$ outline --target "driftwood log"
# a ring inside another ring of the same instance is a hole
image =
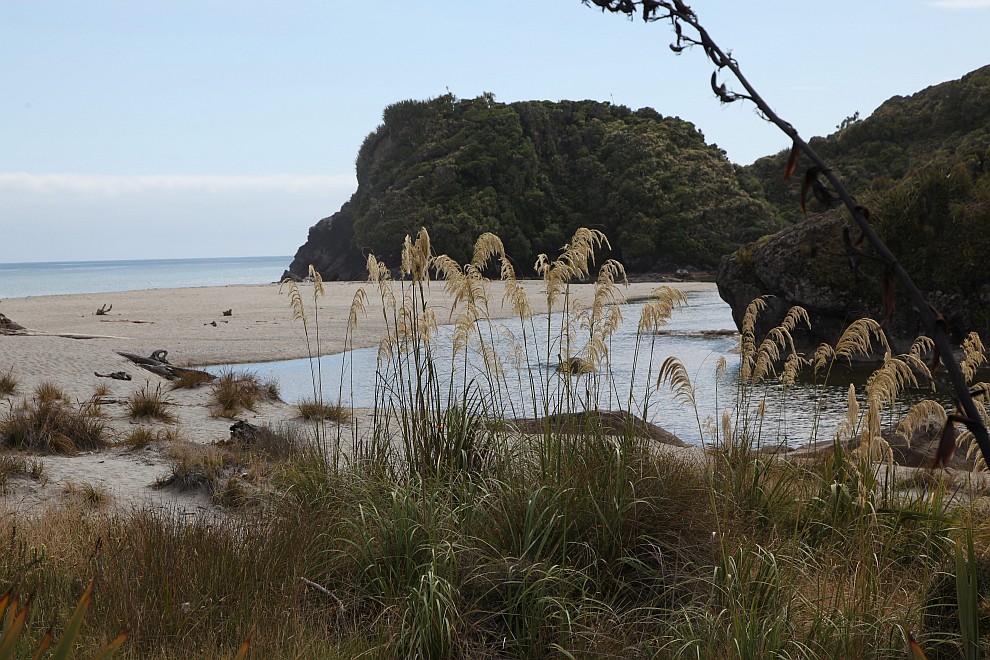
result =
[[[206,382],[214,380],[216,376],[204,371],[174,366],[167,359],[167,351],[162,348],[153,352],[148,358],[122,351],[116,352],[144,369],[170,380],[176,380],[184,376],[194,376]]]

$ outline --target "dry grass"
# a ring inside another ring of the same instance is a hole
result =
[[[111,390],[109,383],[105,382],[99,382],[94,388],[92,396],[93,399],[97,399],[101,398],[106,397],[110,394]]]
[[[319,402],[313,399],[306,399],[295,405],[302,419],[313,421],[326,421],[339,423],[343,423],[349,421],[351,417],[351,413],[350,409],[340,404],[328,404]]]
[[[178,431],[174,427],[170,427],[153,429],[143,426],[139,426],[128,432],[121,440],[119,444],[127,448],[132,451],[144,449],[153,444],[158,443],[169,443],[181,441],[181,437]]]
[[[56,386],[50,383],[42,383],[36,389],[32,398],[13,408],[0,418],[0,443],[10,448],[39,453],[55,453],[70,454],[80,450],[97,449],[107,446],[105,422],[84,405],[78,408],[72,406],[63,392]]]
[[[13,373],[13,369],[12,367],[5,373],[0,373],[0,397],[8,397],[13,395],[18,391],[19,384]]]
[[[271,461],[279,461],[290,460],[303,454],[309,443],[301,430],[289,424],[282,423],[275,426],[265,425],[258,427],[254,427],[250,433],[232,434],[231,438],[217,443],[219,447],[229,449],[249,457],[256,457]]]
[[[203,372],[192,370],[184,370],[180,372],[178,379],[172,381],[172,389],[187,389],[196,388],[213,381],[215,379],[210,375]]]
[[[79,484],[67,480],[64,484],[62,493],[63,497],[70,500],[77,501],[91,508],[102,508],[108,504],[112,498],[108,491],[102,487],[88,482]]]
[[[279,393],[277,381],[273,380],[262,380],[256,374],[248,372],[225,371],[214,382],[211,390],[212,416],[232,419],[245,410],[253,410],[259,401],[274,401],[279,399]]]
[[[127,400],[128,411],[132,419],[139,420],[156,420],[168,423],[176,422],[176,417],[168,408],[174,403],[163,393],[160,383],[153,391],[147,382],[145,387],[131,395]]]
[[[12,479],[20,478],[29,479],[41,483],[45,477],[44,463],[39,460],[28,461],[25,457],[11,454],[0,454],[0,494],[8,495]]]
[[[220,481],[236,468],[230,452],[211,446],[192,443],[175,443],[168,449],[168,458],[170,465],[170,473],[158,480],[155,484],[157,488],[175,488],[181,491],[203,490],[212,495]]]

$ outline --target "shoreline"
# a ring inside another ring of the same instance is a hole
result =
[[[68,341],[85,342],[87,346],[146,355],[159,348],[169,351],[169,360],[178,366],[197,367],[225,364],[270,362],[310,357],[302,322],[293,319],[286,286],[275,283],[198,287],[24,297],[0,299],[0,312],[29,331],[23,335],[0,335],[0,354],[18,338],[60,335]],[[385,333],[385,325],[375,306],[370,282],[324,282],[325,295],[318,299],[318,314],[314,313],[313,284],[298,284],[311,324],[318,315],[320,335],[320,355],[339,353],[349,349],[376,346]],[[685,291],[709,290],[716,285],[706,282],[659,283],[635,282],[621,288],[628,301],[644,300],[656,286],[669,286]],[[369,294],[369,313],[359,319],[356,330],[348,336],[347,321],[354,296],[362,286]],[[451,302],[442,282],[433,282],[429,294],[441,324],[447,323]],[[519,280],[537,314],[547,311],[542,280]],[[492,282],[489,312],[492,319],[514,316],[510,307],[502,304],[502,283]],[[594,284],[571,284],[572,296],[589,303],[593,294]],[[96,310],[112,305],[107,314],[97,315]]]
[[[172,365],[189,367],[276,361],[309,357],[302,323],[294,318],[285,286],[266,284],[37,296],[0,300],[0,313],[26,330],[0,334],[0,375],[10,374],[18,383],[14,395],[0,396],[0,415],[20,408],[44,383],[56,386],[77,407],[85,406],[103,386],[99,417],[106,424],[110,447],[76,454],[36,456],[45,466],[46,476],[42,482],[23,482],[5,494],[0,510],[40,511],[62,502],[68,492],[88,484],[106,491],[123,508],[148,505],[190,512],[213,511],[215,507],[203,493],[155,489],[152,485],[169,474],[171,463],[169,444],[159,442],[140,452],[129,448],[124,440],[137,429],[164,430],[162,422],[134,421],[128,411],[128,399],[144,389],[164,392],[176,421],[169,425],[181,439],[178,445],[212,445],[229,438],[232,419],[211,416],[209,388],[171,389],[173,383],[130,362],[116,351],[146,356],[159,349],[167,350]],[[386,327],[372,299],[353,336],[347,335],[347,320],[355,293],[364,286],[369,293],[374,285],[364,282],[325,282],[326,295],[318,299],[321,354],[378,345]],[[308,427],[293,404],[282,401],[265,401],[236,417],[256,425]],[[446,323],[451,301],[442,282],[433,282],[430,293],[439,322]],[[537,314],[546,306],[542,279],[521,282]],[[502,306],[502,284],[492,283],[490,311],[493,319],[513,316],[510,306]],[[622,289],[627,298],[647,296],[659,283],[634,283]],[[300,285],[313,336],[315,319],[312,284]],[[595,288],[592,284],[571,285],[571,298],[590,304]],[[673,283],[683,291],[711,289],[712,283]],[[122,371],[130,375],[132,381],[116,380],[95,375]],[[357,427],[368,427],[371,418],[357,410]]]

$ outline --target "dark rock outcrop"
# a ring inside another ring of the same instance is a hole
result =
[[[883,269],[875,259],[860,257],[853,268],[842,236],[847,222],[844,211],[837,210],[811,217],[722,258],[716,277],[720,295],[731,307],[734,320],[739,328],[747,307],[752,300],[761,296],[771,296],[755,327],[758,338],[780,322],[791,307],[797,305],[807,309],[811,322],[811,329],[802,329],[794,335],[800,347],[811,350],[822,342],[835,343],[849,323],[865,316],[880,321],[883,317]],[[954,292],[928,290],[925,297],[949,320],[950,335],[958,344],[972,326],[971,313],[986,303]],[[905,351],[914,339],[924,331],[917,312],[904,295],[899,292],[893,313],[884,330],[895,351]]]
[[[287,278],[299,280],[308,276],[309,265],[314,265],[324,280],[361,280],[367,278],[366,257],[354,243],[354,232],[350,215],[351,203],[347,202],[337,213],[321,220],[309,230],[307,241],[299,248],[289,268],[283,275],[283,280]]]

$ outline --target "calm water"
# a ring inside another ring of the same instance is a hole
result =
[[[604,382],[594,376],[571,377],[555,372],[557,348],[550,348],[551,359],[547,359],[546,317],[534,324],[540,333],[538,355],[512,368],[513,342],[505,339],[500,328],[495,329],[495,343],[503,360],[507,376],[497,395],[508,417],[534,416],[532,387],[527,373],[536,373],[536,390],[547,389],[552,401],[570,392],[582,399],[597,391],[597,406],[602,408],[630,410],[695,445],[710,439],[705,421],[720,419],[723,409],[737,410],[738,337],[689,334],[701,331],[734,329],[728,305],[719,298],[713,285],[710,290],[687,294],[689,305],[675,312],[666,329],[671,333],[657,336],[651,350],[650,342],[641,343],[638,372],[633,380],[631,367],[636,350],[636,335],[642,304],[629,304],[623,310],[623,323],[611,343],[612,380]],[[761,442],[803,445],[813,438],[830,440],[847,407],[848,374],[842,382],[829,387],[817,387],[812,384],[796,385],[784,391],[779,384],[770,384],[755,390],[749,407],[754,420],[750,428],[759,431]],[[373,407],[377,388],[395,387],[394,375],[378,376],[377,347],[324,357],[311,366],[321,372],[324,401],[337,401],[357,407]],[[292,402],[313,398],[314,384],[309,360],[300,360],[232,366],[279,379],[284,400]],[[657,369],[669,355],[681,359],[696,389],[697,410],[675,399],[667,387],[656,388]],[[435,363],[440,383],[464,383],[465,375],[461,363],[452,364],[449,354],[439,348]],[[466,379],[487,391],[479,368],[468,366]],[[449,347],[452,330],[442,327],[437,345]],[[728,364],[722,378],[716,378],[716,365],[722,356]],[[754,412],[759,399],[765,399],[765,415],[758,421]],[[504,326],[519,336],[518,320]],[[556,337],[560,324],[555,324],[550,333]],[[537,401],[547,400],[546,395],[537,394]]]
[[[141,260],[119,261],[13,263],[0,264],[0,298],[10,298],[43,295],[107,292],[115,291],[267,283],[277,281],[293,257],[266,257]]]
[[[710,289],[688,294],[688,306],[674,312],[664,334],[641,344],[638,371],[634,380],[631,367],[636,351],[636,331],[642,304],[624,306],[623,322],[611,343],[612,378],[607,382],[596,376],[567,377],[555,371],[558,347],[552,344],[548,352],[546,318],[534,323],[538,335],[529,358],[513,366],[512,345],[497,327],[495,345],[505,365],[507,378],[496,394],[509,416],[534,416],[534,408],[529,373],[535,374],[536,389],[548,392],[551,400],[569,394],[578,398],[596,397],[598,407],[631,410],[695,445],[702,441],[706,420],[720,419],[723,409],[736,409],[737,341],[736,337],[703,335],[702,331],[734,329],[729,308],[718,296],[713,284]],[[278,280],[291,257],[271,257],[0,264],[0,298],[164,288],[266,283]],[[847,380],[826,388],[798,384],[783,392],[779,385],[770,384],[755,394],[767,401],[760,434],[763,442],[802,444],[813,438],[829,439],[846,409]],[[377,388],[394,383],[394,377],[378,378],[377,347],[322,358],[316,366],[322,373],[323,399],[371,408]],[[313,382],[309,360],[237,365],[279,379],[284,398],[293,403],[313,396]],[[681,359],[696,389],[697,410],[676,400],[666,387],[656,388],[656,371],[669,355]],[[448,350],[438,350],[436,365],[441,382],[465,382],[465,378],[483,387],[481,370],[469,364],[466,375],[460,362],[453,366]],[[441,328],[438,345],[450,347],[451,327]],[[723,356],[729,365],[721,378],[716,378],[716,365]],[[518,321],[505,321],[505,328],[519,336]],[[553,323],[549,334],[556,337],[560,323]],[[885,421],[894,422],[894,412]]]

